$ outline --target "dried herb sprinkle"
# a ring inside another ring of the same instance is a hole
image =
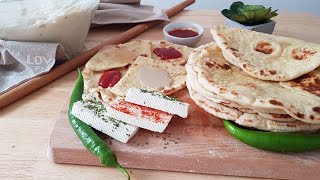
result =
[[[178,99],[167,96],[162,94],[158,92],[145,90],[144,89],[140,89],[141,92],[144,93],[148,93],[154,96],[157,96],[164,99],[171,101],[182,103],[182,101]]]

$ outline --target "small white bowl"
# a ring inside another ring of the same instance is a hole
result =
[[[164,27],[163,32],[166,40],[175,44],[185,45],[188,46],[192,47],[196,45],[201,39],[203,35],[204,31],[203,27],[198,24],[191,22],[172,22],[174,23],[170,23]],[[176,29],[190,29],[195,31],[198,32],[198,35],[193,37],[185,38],[176,37],[169,34],[169,31],[174,30]]]

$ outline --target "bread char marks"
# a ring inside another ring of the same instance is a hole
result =
[[[242,85],[252,88],[256,88],[256,85],[252,83],[245,83]]]
[[[320,107],[313,107],[312,110],[317,113],[320,114]]]
[[[295,48],[297,49],[293,49],[291,53],[291,56],[296,60],[304,60],[317,53],[317,51],[305,48]]]
[[[283,103],[273,99],[272,99],[268,101],[270,102],[269,103],[276,106],[283,106]]]
[[[271,116],[277,118],[291,118],[291,116],[287,114],[278,114],[270,113]]]
[[[313,94],[319,97],[320,97],[320,75],[318,74],[311,74],[309,73],[289,82],[288,81],[289,86],[298,88],[304,90]]]
[[[208,68],[214,68],[212,67],[218,68],[220,68],[226,70],[232,69],[231,68],[228,64],[224,63],[225,64],[220,64],[216,62],[209,62],[209,61],[205,63]]]
[[[277,73],[277,71],[275,70],[269,70],[269,73],[273,75]]]
[[[298,117],[303,119],[304,118],[304,114],[298,113],[294,114]]]
[[[297,120],[293,118],[290,115],[286,114],[282,114],[266,113],[258,112],[258,116],[259,115],[265,118],[277,121],[287,122],[291,122]]]
[[[274,50],[271,44],[267,42],[260,42],[256,45],[255,49],[256,51],[266,54],[271,54]]]
[[[238,58],[244,57],[243,56],[243,54],[242,53],[238,51],[238,49],[232,47],[228,47],[225,49],[230,49],[231,50],[233,55]]]

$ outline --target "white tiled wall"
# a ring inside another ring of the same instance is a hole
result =
[[[241,0],[246,4],[260,4],[270,8],[270,6],[274,9],[279,9],[279,12],[289,11],[290,12],[308,12],[313,14],[320,15],[320,0]],[[221,10],[225,8],[228,8],[232,2],[237,1],[235,0],[197,0],[196,3],[189,7],[188,9],[210,9]],[[145,4],[157,6],[164,9],[171,7],[178,3],[184,1],[182,0],[141,0],[141,4]]]

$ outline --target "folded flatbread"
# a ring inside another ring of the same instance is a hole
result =
[[[227,61],[243,70],[243,71],[251,76],[264,80],[277,81],[288,81],[310,72],[317,68],[320,64],[320,45],[315,43],[311,43],[292,38],[261,33],[243,29],[232,28],[222,25],[217,25],[211,29],[211,32],[215,41],[221,49]]]

